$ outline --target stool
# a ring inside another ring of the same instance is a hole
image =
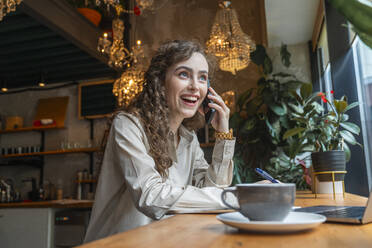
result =
[[[345,174],[348,172],[346,171],[325,171],[321,172],[313,172],[313,179],[315,195],[315,198],[317,198],[316,185],[315,176],[321,174],[332,174],[332,178],[333,192],[333,199],[337,198],[336,197],[335,188],[335,174]],[[345,189],[344,180],[342,180],[343,198],[345,198]]]

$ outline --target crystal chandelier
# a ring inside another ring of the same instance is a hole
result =
[[[237,12],[231,8],[231,1],[224,1],[220,3],[221,10],[220,8],[216,15],[209,39],[206,43],[207,48],[207,52],[213,54],[218,57],[220,70],[229,71],[235,76],[237,70],[238,71],[247,67],[250,61],[250,53],[255,50],[255,44],[248,35],[243,32],[238,21]]]
[[[137,45],[132,47],[132,51],[130,54],[131,56],[132,66],[129,64],[126,65],[128,66],[127,70],[122,73],[121,77],[117,79],[114,83],[113,90],[113,94],[117,97],[118,105],[123,107],[123,105],[127,106],[133,98],[137,96],[143,89],[144,75],[144,50],[142,45],[141,47],[141,41],[137,40]]]
[[[16,10],[16,6],[20,4],[23,1],[21,0],[0,0],[0,21],[2,21],[5,16],[11,12],[17,11]]]
[[[128,59],[130,59],[130,55],[129,51],[125,48],[123,39],[124,33],[124,23],[121,19],[117,18],[113,20],[113,40],[112,42],[109,40],[108,33],[104,33],[103,36],[99,38],[97,47],[98,51],[109,56],[109,63],[108,61],[109,66],[117,68],[123,68],[124,65],[128,63]]]
[[[123,106],[123,105],[127,106],[133,98],[137,96],[143,89],[144,73],[144,71],[137,67],[136,63],[134,66],[129,67],[126,71],[122,73],[121,77],[117,79],[114,83],[113,89],[113,93],[117,98],[118,104],[119,106]]]

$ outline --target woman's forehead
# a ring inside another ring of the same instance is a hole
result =
[[[176,63],[173,67],[176,69],[180,67],[185,67],[189,68],[195,72],[204,71],[208,72],[208,64],[206,58],[200,53],[196,52],[192,54],[192,55],[189,59]]]

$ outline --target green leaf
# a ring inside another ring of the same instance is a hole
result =
[[[238,105],[240,110],[241,110],[244,104],[251,96],[253,92],[254,88],[251,88],[247,90],[240,95],[238,99],[237,104]]]
[[[283,78],[290,77],[295,77],[292,75],[287,73],[282,72],[276,73],[271,76],[277,77],[281,77]]]
[[[359,106],[359,102],[355,102],[350,104],[345,108],[344,112],[346,112],[351,109],[355,107]]]
[[[311,83],[304,83],[301,87],[300,92],[303,99],[306,99],[310,97],[312,93],[313,88]]]
[[[351,156],[351,152],[349,146],[345,143],[347,142],[343,142],[343,149],[345,153],[345,158],[347,162],[350,160]]]
[[[353,145],[357,144],[357,143],[354,136],[348,131],[346,130],[341,130],[340,133],[341,137],[344,138],[345,141]]]
[[[274,103],[270,103],[272,104],[269,104],[269,108],[276,114],[280,116],[285,115],[287,112],[285,108],[282,107],[284,106],[280,106]]]
[[[304,131],[305,129],[306,128],[298,127],[296,128],[294,128],[286,131],[283,136],[283,139],[288,139],[286,138],[291,137],[300,133]]]
[[[273,69],[273,67],[271,59],[267,56],[266,56],[264,60],[263,68],[264,74],[268,75],[268,74],[272,73]]]
[[[246,121],[245,121],[243,129],[245,130],[243,131],[248,131],[254,128],[256,123],[256,119],[255,118],[251,118],[249,119]]]
[[[264,63],[265,58],[267,55],[265,47],[259,44],[256,45],[256,50],[251,53],[250,55],[251,61],[255,64],[259,66],[263,65]]]
[[[344,112],[347,106],[348,106],[346,101],[340,100],[334,100],[334,104],[337,112],[339,114]]]
[[[281,60],[283,65],[287,67],[289,67],[291,63],[290,60],[291,55],[288,51],[287,49],[287,45],[283,44],[282,45],[280,50]]]
[[[349,122],[341,122],[340,125],[347,130],[357,135],[359,135],[360,131],[360,129],[356,124]]]
[[[303,114],[304,112],[303,108],[302,107],[302,106],[297,105],[290,103],[288,103],[288,106],[294,111],[300,114]]]
[[[345,122],[346,121],[349,119],[349,115],[345,114],[342,114],[341,121]],[[350,106],[350,105],[349,104],[349,106]]]
[[[232,127],[230,128],[237,129],[239,128],[242,121],[242,119],[239,114],[240,113],[236,112],[231,116],[229,123],[231,124],[228,124]]]

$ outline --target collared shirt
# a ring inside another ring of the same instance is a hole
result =
[[[233,169],[233,163],[232,159],[234,151],[235,140],[217,140],[214,147],[211,166],[206,162],[195,133],[188,130],[182,125],[179,129],[180,138],[178,146],[175,148],[173,135],[168,136],[169,153],[174,163],[169,169],[168,178],[164,181],[156,169],[154,160],[149,154],[150,149],[147,137],[139,120],[133,115],[126,113],[120,113],[114,118],[107,143],[98,183],[90,221],[85,239],[88,242],[131,229],[150,223],[154,220],[161,219],[171,208],[186,207],[200,207],[221,208],[225,207],[220,198],[222,188],[230,185],[232,181]]]

